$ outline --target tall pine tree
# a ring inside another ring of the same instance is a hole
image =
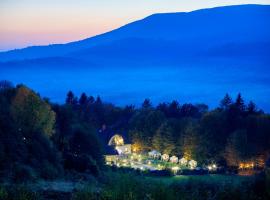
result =
[[[235,106],[238,111],[243,112],[245,111],[245,104],[243,99],[240,93],[237,95],[237,97],[235,102]]]
[[[227,109],[232,105],[232,99],[227,92],[226,94],[222,100],[221,99],[220,106],[221,108],[226,110]]]

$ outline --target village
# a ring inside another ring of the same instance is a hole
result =
[[[183,170],[206,171],[213,172],[217,171],[218,167],[217,164],[213,163],[209,165],[205,166],[198,166],[197,161],[193,160],[189,160],[183,157],[179,158],[174,155],[163,154],[155,150],[153,150],[147,153],[136,153],[136,149],[132,148],[132,144],[125,144],[124,139],[121,135],[117,134],[111,137],[107,145],[115,149],[117,151],[111,151],[106,153],[105,158],[106,164],[110,166],[123,167],[129,168],[136,169],[143,171],[147,170],[152,171],[170,170],[174,175],[176,175]]]

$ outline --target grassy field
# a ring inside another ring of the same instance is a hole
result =
[[[247,181],[250,181],[254,178],[250,176],[246,176],[228,175],[203,175],[197,176],[199,175],[190,176],[178,175],[180,176],[166,177],[147,177],[146,179],[163,183],[167,184],[176,183],[182,184],[190,181],[201,182],[211,183],[220,184],[224,184],[237,185]]]

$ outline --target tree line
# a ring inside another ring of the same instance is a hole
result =
[[[82,173],[87,172],[98,177],[103,168],[103,144],[98,134],[98,130],[104,125],[113,132],[126,132],[132,142],[132,149],[139,152],[146,152],[154,149],[160,152],[196,160],[201,164],[216,162],[221,166],[238,167],[241,162],[254,162],[257,166],[261,167],[269,156],[270,150],[270,116],[257,108],[253,101],[246,104],[240,93],[234,101],[228,93],[220,102],[220,106],[209,111],[207,104],[181,104],[177,101],[166,103],[161,103],[154,107],[148,98],[138,107],[131,105],[121,107],[108,103],[103,102],[99,96],[95,97],[82,93],[78,98],[72,91],[68,91],[64,105],[51,102],[47,98],[43,98],[37,93],[23,85],[13,86],[9,81],[0,81],[0,173],[11,179],[21,179],[25,177],[35,177],[52,178],[63,175],[68,172],[75,172]]]

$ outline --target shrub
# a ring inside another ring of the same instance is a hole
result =
[[[28,188],[22,185],[23,186],[15,186],[15,188],[12,188],[10,192],[9,193],[9,198],[7,199],[18,200],[38,200],[42,199],[40,195],[38,193],[30,191]]]
[[[166,176],[172,176],[173,175],[171,171],[172,170],[157,170],[153,171],[150,171],[146,174],[152,176],[159,176],[157,177]]]
[[[80,172],[89,172],[95,176],[98,176],[100,172],[99,173],[99,169],[95,161],[96,160],[93,160],[91,156],[85,154],[81,155],[75,155],[70,153],[65,156],[65,168],[70,170],[74,170]]]
[[[87,187],[73,194],[72,199],[73,200],[98,200],[99,198],[98,194],[94,192],[94,191],[93,187],[89,186],[87,186]]]

